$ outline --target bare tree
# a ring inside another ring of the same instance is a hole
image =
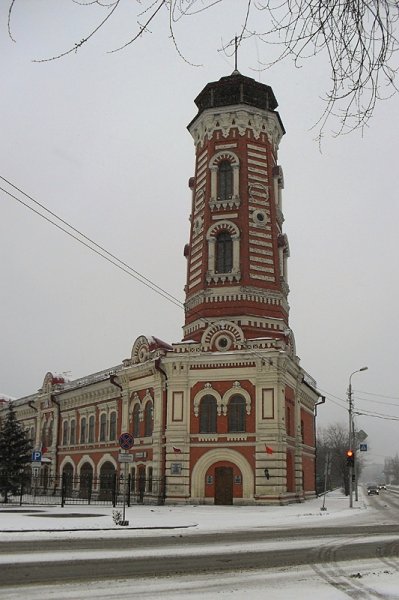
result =
[[[317,441],[317,453],[316,468],[317,478],[321,481],[324,477],[324,468],[327,454],[330,454],[331,460],[331,470],[329,484],[331,488],[343,487],[347,495],[349,492],[349,471],[346,458],[346,451],[349,446],[349,435],[348,428],[340,423],[334,423],[318,432]]]
[[[398,69],[397,54],[399,47],[396,29],[399,15],[399,0],[246,0],[242,5],[242,23],[236,23],[234,32],[240,31],[238,42],[253,37],[267,45],[267,54],[277,47],[277,56],[270,61],[261,63],[260,68],[265,69],[289,57],[293,59],[296,66],[300,67],[303,61],[322,54],[330,70],[330,87],[324,94],[325,108],[317,124],[321,135],[330,116],[338,123],[337,134],[360,128],[367,124],[378,101],[389,97],[397,92],[395,77]],[[135,0],[137,7],[136,23],[132,28],[131,37],[110,51],[124,50],[142,36],[148,34],[150,25],[157,19],[167,19],[172,42],[181,57],[187,60],[180,48],[175,33],[175,25],[180,21],[207,11],[212,20],[212,9],[225,3],[227,11],[230,0]],[[87,7],[101,7],[104,13],[94,27],[80,40],[64,51],[38,61],[55,60],[77,51],[114,17],[121,5],[122,0],[70,0],[75,3]],[[8,23],[9,35],[13,40],[12,23],[16,0],[9,0],[9,14]],[[220,50],[228,54],[234,51],[234,39],[232,31],[231,39],[221,45]]]

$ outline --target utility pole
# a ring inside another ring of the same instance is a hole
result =
[[[364,371],[369,367],[365,366],[351,373],[349,380],[348,393],[348,402],[349,424],[349,450],[353,451],[354,441],[355,443],[354,436],[353,411],[352,390],[352,386],[351,382],[352,376],[356,373]],[[354,469],[356,469],[352,461],[349,465],[349,507],[353,509],[353,479]]]

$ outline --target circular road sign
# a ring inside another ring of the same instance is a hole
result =
[[[119,440],[119,444],[122,449],[127,450],[131,449],[133,447],[134,443],[134,439],[132,435],[128,432],[125,432],[120,435]]]

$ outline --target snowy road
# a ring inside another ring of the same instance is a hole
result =
[[[320,512],[320,499],[285,507],[130,507],[128,515],[132,529],[112,527],[110,510],[103,507],[73,507],[73,511],[55,507],[0,508],[0,596],[8,600],[61,600],[104,599],[177,600],[208,600],[228,598],[232,600],[300,599],[315,595],[322,600],[349,598],[367,600],[374,598],[399,600],[399,538],[398,497],[388,492],[376,498],[362,498],[354,510],[347,509],[347,499],[336,493],[327,498],[328,511]]]

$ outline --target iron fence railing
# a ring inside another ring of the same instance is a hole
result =
[[[163,504],[165,497],[165,478],[134,478],[130,475],[125,479],[114,474],[97,478],[91,477],[69,477],[64,474],[63,476],[42,478],[38,477],[24,478],[19,482],[14,482],[12,488],[5,491],[7,487],[0,479],[0,503],[17,505],[30,504],[58,504],[62,506],[76,504],[109,505],[116,506],[124,503],[128,506],[135,504]]]

